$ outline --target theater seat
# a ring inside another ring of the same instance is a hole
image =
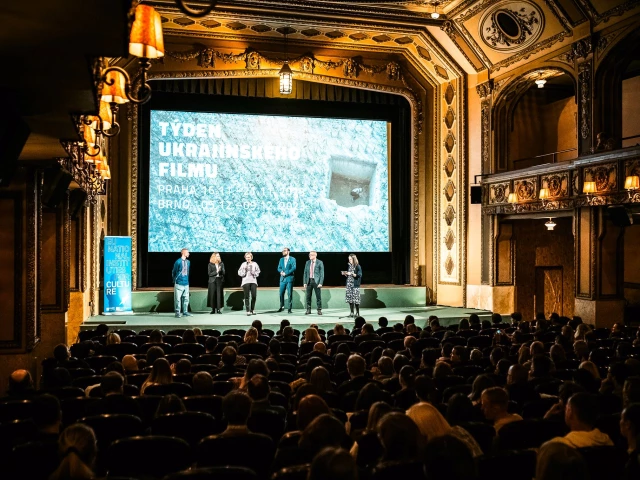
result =
[[[495,430],[493,426],[482,422],[468,422],[459,424],[459,427],[467,431],[476,441],[485,455],[490,453],[492,449],[492,444],[496,434]]]
[[[97,373],[101,373],[107,366],[114,362],[118,361],[117,357],[110,355],[98,355],[94,356],[87,356],[84,360],[89,366],[92,369]]]
[[[543,443],[555,437],[564,436],[567,432],[567,427],[562,422],[555,422],[537,419],[525,419],[525,420],[513,422],[503,426],[500,430],[498,435],[497,448],[505,450],[535,448],[539,448]]]
[[[25,399],[20,400],[11,400],[0,402],[0,423],[18,420],[24,420],[32,418],[34,409],[35,408],[31,400]]]
[[[226,466],[222,467],[215,467],[191,469],[167,475],[163,480],[256,480],[259,478],[254,471],[248,468],[233,466]]]
[[[271,438],[275,444],[277,444],[285,431],[286,424],[284,416],[282,416],[274,412],[263,411],[261,412],[256,412],[252,413],[248,421],[248,427],[252,432],[265,434]]]
[[[104,414],[100,415],[80,418],[78,421],[87,425],[93,429],[97,439],[98,447],[99,452],[105,452],[111,443],[119,439],[130,437],[142,434],[143,428],[141,419],[133,415],[123,414]]]
[[[174,394],[180,397],[188,396],[193,394],[193,390],[191,386],[185,383],[177,382],[172,382],[174,383],[163,385],[150,385],[145,389],[144,393],[150,395],[159,395],[163,396],[165,395]]]
[[[222,416],[222,401],[223,397],[218,395],[194,395],[183,398],[183,403],[188,411],[208,413],[214,417],[220,419]]]
[[[246,467],[255,471],[260,478],[267,478],[274,457],[275,447],[271,438],[262,434],[251,433],[242,435],[225,437],[221,436],[213,436],[203,439],[197,447],[196,460],[197,467],[205,467],[229,465]]]
[[[406,479],[419,480],[425,478],[424,470],[422,462],[385,462],[377,465],[373,471],[372,480],[393,480]]]
[[[271,480],[306,480],[308,476],[311,464],[304,464],[290,467],[286,467],[276,472],[271,476]]]
[[[585,460],[592,479],[618,480],[623,478],[625,465],[628,459],[628,455],[624,448],[604,446],[605,447],[594,447],[580,448],[577,450],[581,453]]]
[[[168,474],[181,471],[189,467],[192,461],[191,450],[187,442],[179,438],[152,435],[143,437],[139,436],[117,440],[109,447],[106,457],[106,462],[110,478],[114,476],[123,476],[135,478],[161,478]]]
[[[486,455],[478,459],[478,471],[480,479],[503,480],[530,480],[535,477],[536,461],[536,452],[532,450],[519,450],[517,451],[506,451],[491,455]]]
[[[180,438],[186,441],[191,447],[195,447],[203,438],[216,433],[216,422],[213,416],[207,413],[186,411],[162,415],[154,419],[151,426],[151,433],[154,435],[174,437]]]

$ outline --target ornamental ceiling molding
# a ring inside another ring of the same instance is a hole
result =
[[[506,82],[513,77],[508,77],[499,81],[499,88],[494,88],[494,108],[504,101],[515,104],[520,96],[534,84],[535,80],[544,79],[546,80],[553,77],[568,74],[573,78],[575,77],[568,72],[558,67],[545,67],[532,70],[518,76],[511,82]]]
[[[640,6],[637,0],[628,0],[602,13],[597,11],[589,0],[576,0],[579,4],[593,21],[597,25],[601,23],[606,22],[613,17],[622,15],[627,11]]]

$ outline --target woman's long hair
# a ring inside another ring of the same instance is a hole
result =
[[[80,423],[76,423],[66,428],[59,437],[58,444],[59,452],[62,458],[58,468],[50,475],[49,480],[67,480],[90,479],[96,477],[92,469],[97,453],[97,448],[96,437],[93,430],[88,426]]]
[[[349,258],[352,258],[353,260],[353,266],[355,267],[359,265],[359,262],[356,255],[354,254],[349,254]]]
[[[154,361],[150,375],[147,379],[143,384],[141,388],[141,393],[143,393],[147,386],[152,385],[163,385],[172,383],[173,380],[172,375],[171,368],[168,362],[165,358],[159,358]]]
[[[310,327],[305,330],[305,333],[303,342],[307,343],[310,342],[314,343],[314,344],[318,342],[322,342],[322,340],[318,331],[316,328]]]
[[[215,252],[211,255],[210,259],[210,263],[217,264],[221,263],[220,257],[219,253]],[[216,261],[217,260],[219,261]]]
[[[244,338],[244,343],[248,344],[257,343],[258,343],[258,330],[254,327],[250,327],[246,332]]]

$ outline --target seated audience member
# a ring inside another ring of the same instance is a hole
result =
[[[577,340],[579,341],[574,341],[573,348],[576,359],[580,361],[588,361],[590,352],[588,344],[583,340]]]
[[[124,368],[126,373],[133,372],[137,372],[139,369],[137,359],[132,355],[125,355],[122,360],[122,364]]]
[[[313,368],[309,377],[309,384],[313,386],[318,395],[322,395],[326,393],[334,392],[335,388],[331,380],[330,372],[323,366],[317,366]]]
[[[584,458],[576,449],[562,443],[553,441],[543,444],[538,453],[537,458],[535,480],[583,480],[589,478],[587,466]]]
[[[42,388],[51,389],[55,389],[64,387],[71,386],[72,382],[72,378],[70,372],[65,368],[60,367],[56,367],[49,373],[45,376],[43,373],[43,383]]]
[[[458,332],[462,332],[465,331],[470,330],[470,326],[469,319],[467,318],[462,318],[459,323],[458,330]]]
[[[58,344],[53,351],[53,355],[57,362],[57,366],[68,369],[81,368],[89,368],[89,365],[84,361],[71,356],[70,350],[67,345],[63,344]]]
[[[87,416],[105,414],[129,414],[141,417],[142,413],[139,404],[132,398],[123,394],[125,379],[121,374],[115,371],[110,371],[103,376],[100,385],[103,397],[96,401],[87,405],[85,411]]]
[[[533,358],[537,355],[544,355],[545,353],[545,349],[544,345],[545,344],[540,341],[536,341],[532,342],[529,348],[530,348],[530,354],[531,358]]]
[[[554,379],[552,374],[555,369],[552,360],[545,355],[535,355],[531,361],[531,367],[529,371],[529,381],[532,385],[536,386]]]
[[[636,403],[628,406],[624,409],[621,415],[620,426],[620,434],[626,439],[627,445],[627,450],[630,456],[636,455],[636,456],[640,454],[640,445],[638,441],[640,438],[640,403]]]
[[[196,337],[201,336],[203,336],[203,333],[201,329],[197,327],[194,327],[193,330],[194,334]]]
[[[57,443],[60,432],[60,428],[62,423],[62,415],[60,403],[57,397],[49,394],[43,394],[33,397],[33,420],[38,430],[37,435],[31,440],[47,443]]]
[[[350,392],[356,392],[361,390],[369,381],[365,376],[366,362],[361,356],[353,354],[348,358],[347,367],[350,379],[342,384],[338,388],[338,395],[343,396]]]
[[[162,358],[166,355],[164,351],[160,346],[155,346],[148,349],[146,355],[147,368],[150,370],[155,362],[158,358]]]
[[[234,365],[237,366],[247,365],[247,360],[245,356],[239,354],[238,351],[238,346],[236,342],[234,341],[229,341],[231,342],[227,342],[227,347],[229,347],[236,351],[236,356]]]
[[[379,317],[378,323],[379,327],[376,331],[377,335],[382,335],[385,333],[391,332],[393,331],[392,327],[388,327],[388,320],[387,318],[383,316],[384,317]]]
[[[275,333],[278,335],[283,335],[284,330],[285,328],[290,326],[290,321],[286,319],[283,319],[280,323],[280,327],[278,331]]]
[[[374,377],[377,381],[384,382],[392,377],[394,372],[393,367],[393,360],[387,356],[383,356],[378,359],[377,365],[377,369],[374,373]]]
[[[247,344],[251,344],[258,343],[258,341],[259,333],[257,329],[253,327],[250,327],[246,332],[244,336],[244,343]]]
[[[121,343],[121,339],[120,337],[117,333],[113,332],[107,335],[106,340],[106,345],[112,345],[119,344]]]
[[[634,403],[640,403],[640,376],[631,376],[633,377],[628,377],[624,384],[622,393],[623,407],[625,408],[629,406]]]
[[[28,398],[35,395],[35,391],[31,375],[29,371],[23,369],[19,369],[12,372],[9,377],[9,384],[7,392],[7,396],[15,398]]]
[[[403,324],[397,323],[393,325],[393,332],[398,333],[402,333],[404,332],[404,328]]]
[[[182,336],[182,343],[192,344],[197,343],[197,341],[195,333],[192,329],[185,329]]]
[[[394,410],[387,402],[380,401],[372,404],[369,409],[366,428],[359,435],[353,445],[350,452],[353,457],[356,458],[358,466],[364,468],[368,468],[377,464],[382,455],[383,451],[378,434],[377,428],[380,420],[384,415]]]
[[[256,373],[248,382],[247,387],[247,391],[252,401],[251,410],[251,414],[265,412],[277,414],[284,419],[287,413],[283,406],[273,405],[269,401],[270,388],[267,377]]]
[[[477,376],[474,380],[472,386],[472,390],[469,396],[470,399],[474,405],[481,405],[481,395],[485,390],[495,386],[495,381],[491,376],[484,374]]]
[[[497,362],[494,374],[506,379],[508,375],[508,372],[511,366],[511,362],[508,360],[503,358]]]
[[[222,351],[221,355],[221,359],[217,373],[237,373],[238,369],[236,368],[237,352],[234,348],[230,346],[226,346]]]
[[[354,327],[350,334],[354,338],[362,333],[362,328],[365,324],[366,322],[364,318],[360,316],[357,316],[354,320]]]
[[[447,403],[446,420],[452,427],[463,423],[471,422],[476,420],[476,412],[470,399],[462,393],[456,393],[450,397]]]
[[[292,327],[288,326],[287,326],[283,329],[281,338],[279,339],[281,342],[298,343],[298,338],[296,337]]]
[[[418,375],[415,379],[414,383],[415,387],[415,391],[419,402],[426,402],[434,404],[438,403],[438,399],[439,395],[434,383],[433,379],[425,375]]]
[[[155,415],[156,418],[163,415],[175,413],[185,412],[186,408],[183,402],[177,395],[173,394],[169,394],[164,396],[158,405]]]
[[[410,315],[406,315],[404,320],[403,323],[403,327],[406,329],[407,326],[411,324],[415,324],[415,320],[414,316],[409,314]]]
[[[473,313],[469,315],[469,319],[470,329],[479,331],[481,328],[481,324],[480,319],[478,315],[474,313]]]
[[[244,435],[250,432],[247,426],[248,419],[250,415],[252,406],[252,401],[249,395],[241,391],[232,391],[223,398],[222,405],[223,415],[227,422],[227,429],[219,436],[233,436]]]
[[[399,380],[399,375],[400,371],[405,365],[409,365],[409,360],[406,356],[402,355],[395,355],[393,362],[393,368],[394,372],[393,376],[385,381],[384,384],[386,390],[393,394],[399,391],[401,388]]]
[[[347,450],[340,448],[330,447],[326,447],[315,456],[311,465],[307,479],[310,480],[324,480],[328,479],[337,480],[356,480],[358,477],[358,470],[354,460]]]
[[[213,386],[213,377],[209,372],[205,371],[195,373],[192,380],[192,386],[194,395],[212,395],[214,387]]]
[[[94,479],[95,475],[93,471],[94,464],[97,453],[97,442],[95,434],[91,428],[81,423],[76,423],[66,428],[59,437],[58,444],[58,448],[61,460],[60,464],[53,474],[49,478],[49,480],[87,480]]]
[[[425,464],[424,469],[426,476],[429,480],[472,480],[477,478],[477,471],[475,461],[473,456],[467,445],[459,439],[451,435],[446,435],[429,439],[425,451]]]
[[[394,406],[399,409],[406,410],[416,403],[418,402],[415,389],[415,370],[412,366],[406,365],[401,370],[399,376],[399,380],[401,388],[398,392],[393,395]]]
[[[402,413],[392,412],[382,417],[378,424],[379,437],[383,448],[382,462],[410,462],[418,460],[421,457],[424,443],[423,438],[417,425],[410,417]]]
[[[494,328],[498,328],[501,326],[502,326],[503,321],[502,316],[498,313],[494,313],[493,312],[491,321]]]
[[[259,320],[254,320],[251,325],[251,327],[256,329],[258,333],[258,337],[261,335],[263,335],[263,325],[261,321]]]
[[[313,394],[309,394],[300,399],[297,407],[296,424],[298,430],[303,431],[316,418],[323,414],[333,415],[332,414],[331,410],[327,404],[319,395]]]
[[[540,399],[540,395],[535,390],[534,386],[528,383],[528,378],[529,372],[522,364],[515,364],[510,366],[508,371],[506,388],[510,398],[521,406],[530,401],[534,401]]]
[[[512,325],[517,326],[521,321],[522,323],[522,314],[519,312],[514,312],[510,314],[510,317]]]
[[[351,447],[352,443],[348,438],[346,434],[345,428],[341,421],[329,414],[321,414],[310,422],[303,431],[299,441],[301,460],[309,462],[322,450],[326,447],[332,447],[337,448],[346,446]]]
[[[261,359],[251,359],[247,367],[243,376],[240,380],[232,379],[232,381],[236,382],[240,390],[246,391],[248,387],[248,383],[254,376],[259,374],[268,377],[270,372],[265,361]]]
[[[581,392],[573,395],[567,403],[565,410],[565,422],[570,429],[570,433],[563,437],[557,437],[551,440],[563,443],[574,448],[580,448],[596,446],[612,446],[613,443],[608,435],[595,428],[599,410],[598,397],[592,394]]]
[[[336,335],[346,335],[346,332],[344,326],[341,324],[335,324],[334,328],[333,329],[333,334]]]
[[[492,423],[497,433],[499,433],[500,428],[509,423],[522,420],[521,416],[517,414],[511,414],[508,412],[509,400],[509,395],[505,389],[498,387],[492,387],[482,391],[481,399],[482,411],[486,419]]]
[[[558,403],[554,404],[544,415],[545,420],[564,422],[565,420],[565,414],[566,406],[570,397],[579,392],[585,392],[585,389],[577,383],[569,381],[565,381],[559,388],[559,392]]]
[[[564,348],[560,345],[554,344],[550,350],[550,356],[554,364],[556,370],[561,369],[566,369],[566,361],[567,361],[565,352]]]
[[[483,360],[483,356],[482,351],[476,348],[470,352],[470,361],[473,363],[478,363],[482,361]]]
[[[156,344],[162,344],[163,342],[163,336],[162,332],[158,329],[155,329],[150,332],[149,339],[149,343]]]
[[[406,334],[417,338],[419,331],[418,327],[414,324],[408,324],[406,328]]]
[[[374,330],[373,324],[367,323],[361,328],[361,334],[356,336],[354,339],[355,343],[359,345],[361,343],[367,341],[378,340],[381,338],[376,334]]]
[[[316,357],[322,359],[323,362],[328,363],[332,362],[331,356],[327,354],[327,347],[325,343],[321,342],[318,342],[314,344],[313,350],[309,353],[299,358],[303,361],[311,357]]]
[[[185,358],[182,358],[175,363],[170,366],[174,375],[182,375],[189,374],[191,370],[191,361]]]
[[[583,324],[578,325],[575,331],[574,338],[574,340],[578,341],[579,340],[586,341],[586,337],[587,333],[591,330],[587,324],[581,323]]]
[[[171,368],[168,362],[165,358],[159,358],[154,361],[150,375],[143,384],[140,390],[142,396],[145,392],[146,388],[151,385],[165,385],[173,383]]]
[[[398,355],[402,355],[408,358],[412,357],[411,356],[411,349],[413,345],[418,341],[415,337],[408,335],[403,339],[404,350],[397,352]]]
[[[206,338],[205,343],[205,353],[208,354],[212,354],[214,353],[218,343],[217,337],[210,336]]]
[[[602,382],[600,390],[600,394],[612,394],[621,398],[624,384],[629,375],[629,369],[623,362],[616,362],[609,365],[607,377]]]
[[[439,319],[438,317],[434,315],[429,317],[428,324],[432,333],[439,332],[437,331],[445,330],[445,328],[440,325]]]
[[[467,348],[464,346],[457,345],[452,348],[450,359],[452,365],[455,366],[468,361],[469,359],[469,354]]]

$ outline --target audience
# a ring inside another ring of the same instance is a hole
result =
[[[497,433],[506,424],[522,420],[521,416],[517,414],[512,414],[508,412],[509,402],[509,396],[506,390],[500,387],[490,387],[482,392],[481,399],[482,412],[487,420],[492,423]]]
[[[574,448],[580,448],[596,446],[613,446],[613,443],[608,435],[602,432],[595,427],[598,416],[598,399],[596,395],[580,392],[570,397],[565,409],[565,421],[571,432],[563,437],[556,437],[551,441],[561,442]]]
[[[49,478],[49,480],[89,480],[95,478],[93,470],[94,464],[97,454],[97,443],[95,434],[91,428],[81,423],[77,423],[66,428],[61,434],[58,442],[61,461],[58,467],[55,471]]]
[[[537,480],[582,480],[590,478],[586,463],[582,455],[574,448],[563,443],[550,441],[544,444],[538,452],[535,478]]]

